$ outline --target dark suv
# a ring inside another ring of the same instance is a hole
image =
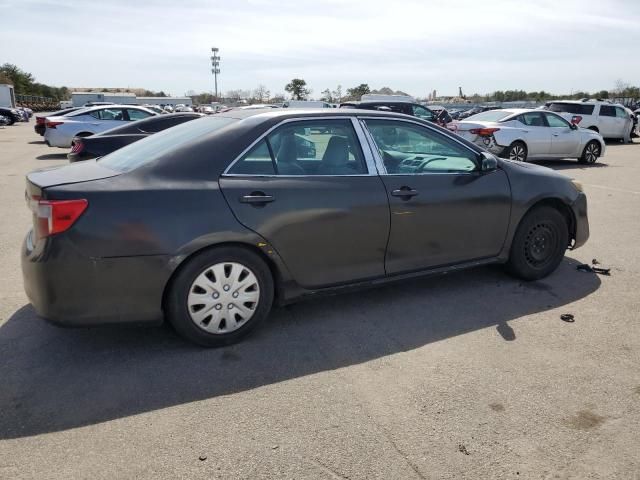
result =
[[[401,113],[413,116],[435,123],[437,123],[437,114],[428,108],[422,105],[416,103],[396,101],[350,101],[341,103],[339,108],[353,108],[371,110],[389,111],[397,113]]]

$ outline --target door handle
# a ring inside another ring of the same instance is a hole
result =
[[[554,137],[558,137],[560,135],[558,133],[554,133],[553,135]]]
[[[404,186],[399,189],[393,190],[390,195],[394,196],[399,197],[404,200],[408,200],[412,197],[417,195],[420,193],[416,190],[412,189],[409,187]]]
[[[252,192],[251,194],[242,196],[240,198],[240,202],[255,205],[263,205],[272,202],[276,199],[271,195],[267,195],[262,192]]]

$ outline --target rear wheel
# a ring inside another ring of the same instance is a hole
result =
[[[273,300],[274,288],[271,273],[266,263],[255,254],[245,249],[233,247],[221,247],[206,251],[189,260],[172,281],[165,304],[165,311],[169,320],[179,334],[191,341],[204,346],[211,347],[226,345],[236,342],[246,335],[268,316]]]
[[[525,280],[536,280],[545,277],[554,271],[563,259],[564,253],[568,246],[568,227],[565,217],[557,210],[551,207],[542,206],[535,208],[525,215],[517,230],[512,243],[510,255],[507,265],[507,269],[512,275]]]
[[[506,153],[506,158],[511,160],[516,161],[526,162],[528,153],[526,145],[522,141],[517,141],[511,144]]]
[[[591,164],[595,163],[599,157],[601,153],[601,147],[598,141],[593,140],[588,143],[585,147],[581,156],[579,159],[579,163]]]

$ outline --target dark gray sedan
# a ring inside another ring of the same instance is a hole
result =
[[[27,176],[27,199],[35,220],[21,250],[25,289],[38,314],[56,323],[83,326],[105,323],[159,323],[166,317],[183,336],[202,345],[215,346],[237,341],[267,317],[273,303],[283,304],[305,296],[493,263],[505,263],[510,273],[527,280],[541,279],[555,270],[567,249],[580,246],[588,239],[587,202],[579,184],[547,168],[497,158],[474,145],[426,121],[392,112],[332,110],[233,111],[188,122],[127,146],[100,159],[34,172]]]

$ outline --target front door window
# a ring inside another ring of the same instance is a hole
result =
[[[412,174],[454,172],[470,172],[477,168],[477,154],[451,139],[433,130],[412,123],[389,120],[367,120],[366,123],[382,157],[387,173],[392,174]]]

